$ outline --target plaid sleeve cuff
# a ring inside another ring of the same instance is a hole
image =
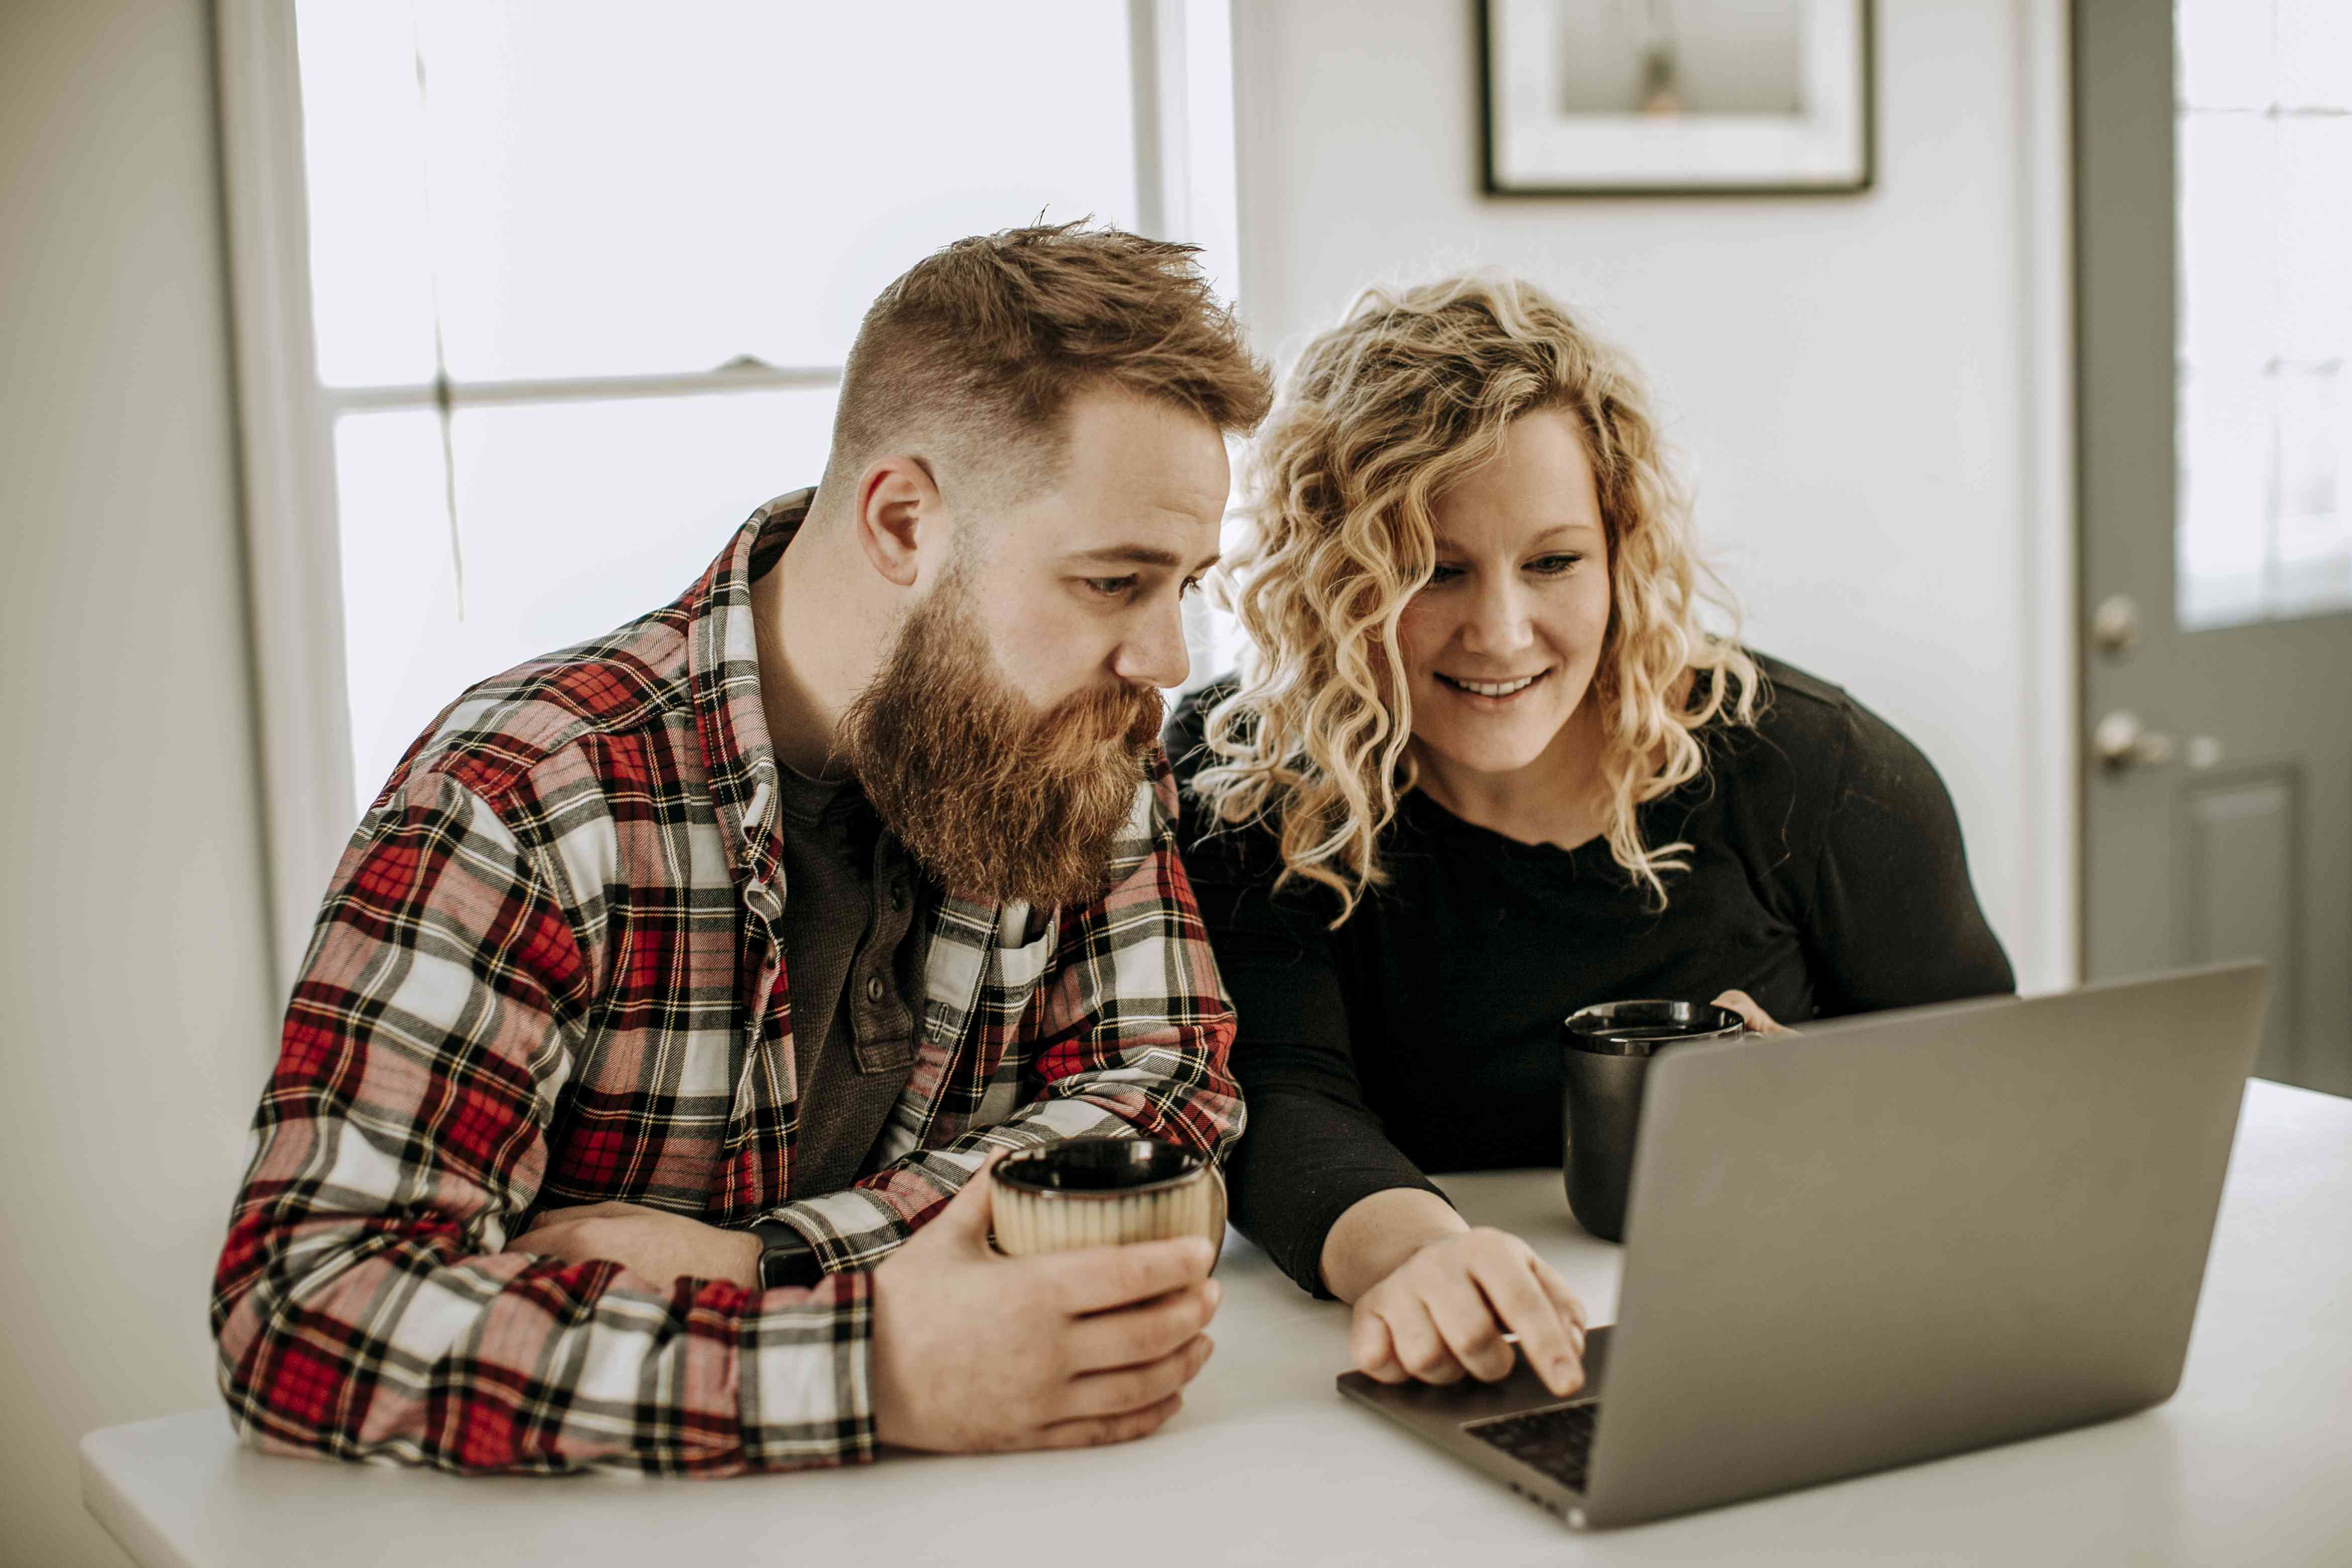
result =
[[[751,1298],[742,1320],[739,1389],[740,1430],[745,1462],[762,1470],[872,1460],[877,1455],[874,1415],[872,1276],[862,1270],[833,1273],[814,1288],[769,1289]]]
[[[984,1147],[930,1151],[902,1161],[842,1191],[787,1203],[769,1212],[768,1216],[790,1224],[811,1241],[826,1272],[869,1268],[889,1254],[976,1173],[987,1156]]]

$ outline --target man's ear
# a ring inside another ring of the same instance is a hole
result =
[[[931,473],[920,458],[901,454],[883,457],[869,464],[859,481],[852,524],[856,539],[871,565],[888,581],[901,587],[913,587],[919,577],[919,546],[925,531],[937,532],[943,525],[940,498]]]

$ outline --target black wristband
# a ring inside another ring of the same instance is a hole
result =
[[[760,1242],[759,1276],[761,1289],[813,1287],[823,1280],[825,1274],[814,1245],[799,1230],[783,1221],[769,1219],[758,1222],[749,1227]]]

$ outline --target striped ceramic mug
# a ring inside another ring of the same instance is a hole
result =
[[[1100,1246],[1202,1235],[1221,1253],[1226,1215],[1224,1186],[1212,1162],[1171,1142],[1146,1138],[1088,1137],[1066,1140],[1009,1154],[995,1166],[992,1221],[999,1249],[1016,1257]]]

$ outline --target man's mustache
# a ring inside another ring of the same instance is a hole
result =
[[[1115,686],[1090,688],[1064,699],[1039,717],[1033,732],[1048,759],[1078,763],[1114,746],[1139,757],[1157,742],[1165,719],[1164,700],[1158,688],[1121,682]]]

